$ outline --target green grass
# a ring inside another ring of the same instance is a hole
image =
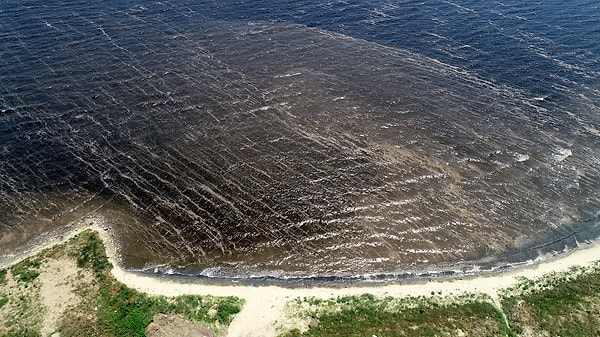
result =
[[[135,290],[115,280],[110,273],[112,266],[108,261],[101,241],[95,232],[87,231],[78,236],[74,244],[75,248],[71,253],[80,268],[88,268],[94,272],[97,289],[94,296],[88,297],[72,312],[65,314],[60,330],[61,336],[145,336],[144,330],[157,313],[175,313],[203,325],[211,326],[216,330],[220,326],[229,324],[233,318],[241,309],[243,303],[241,299],[233,297],[221,297],[189,295],[171,298],[163,296],[152,296]],[[80,313],[96,312],[94,319],[89,320]]]
[[[1,296],[0,294],[0,309],[5,305],[7,304],[9,300],[7,296],[2,294]]]
[[[425,297],[389,298],[379,298],[368,295],[344,297],[327,300],[323,300],[312,298],[298,299],[289,309],[300,317],[311,318],[319,323],[303,333],[297,330],[287,331],[280,336],[318,336],[322,337],[339,336],[443,336],[451,336],[463,334],[467,336],[514,336],[505,323],[501,312],[491,303],[491,299],[482,295],[467,294],[452,298],[437,296]]]
[[[299,299],[288,305],[289,314],[306,321],[312,320],[312,326],[306,332],[295,329],[282,332],[281,336],[405,336],[454,336],[458,335],[471,336],[555,336],[571,337],[600,336],[600,261],[587,267],[575,267],[566,272],[549,274],[534,280],[523,278],[514,286],[500,291],[501,308],[496,307],[490,299],[483,295],[467,294],[456,297],[444,297],[434,292],[428,297],[379,298],[369,295],[345,297],[326,300],[314,298]]]
[[[113,268],[108,259],[104,247],[96,232],[86,231],[79,234],[75,249],[70,253],[76,260],[78,268],[91,268],[96,273],[96,277],[101,278],[105,276],[106,272]]]
[[[28,258],[20,262],[12,267],[11,270],[12,275],[20,282],[26,283],[30,282],[34,280],[38,277],[40,273],[39,268],[41,264],[41,256],[34,259]]]
[[[535,280],[523,279],[515,286],[505,290],[502,294],[502,305],[511,323],[512,328],[519,334],[531,329],[537,335],[564,336],[600,336],[600,265],[596,263],[588,268],[576,267],[566,272],[549,274]]]
[[[234,315],[241,311],[242,300],[232,297],[218,297],[189,295],[171,298],[160,296],[150,296],[132,289],[122,284],[116,289],[116,284],[107,285],[100,288],[98,302],[98,326],[103,335],[112,336],[145,336],[144,329],[152,320],[157,313],[176,313],[201,324],[212,325],[217,323],[226,325],[230,323]]]
[[[30,328],[19,328],[21,329],[10,331],[3,335],[0,336],[4,337],[40,337],[40,335],[37,331],[29,329]]]
[[[81,299],[76,305],[69,306],[57,323],[57,328],[61,337],[92,336],[145,336],[145,329],[157,313],[177,314],[197,323],[211,328],[216,331],[225,327],[241,309],[243,301],[236,297],[186,296],[175,297],[153,296],[135,290],[117,281],[110,272],[113,266],[109,263],[102,241],[96,232],[89,230],[81,233],[66,243],[45,250],[36,257],[26,259],[7,269],[0,269],[0,337],[18,336],[22,337],[39,336],[46,311],[40,294],[41,284],[40,274],[47,259],[57,259],[72,258],[78,267],[77,274],[65,276],[65,281],[70,283]],[[18,286],[8,289],[9,278],[14,279]]]
[[[6,295],[0,296],[0,309],[4,309],[5,306],[10,308],[2,317],[3,325],[0,331],[0,336],[39,336],[39,330],[42,324],[44,308],[41,308],[39,302],[36,297],[30,295],[38,293],[34,287],[29,287],[25,295]]]

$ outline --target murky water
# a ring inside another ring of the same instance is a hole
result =
[[[541,252],[559,250],[600,236],[600,131],[599,96],[600,47],[596,41],[600,30],[600,11],[595,3],[525,5],[510,1],[493,3],[431,1],[426,3],[374,1],[318,3],[306,2],[114,2],[47,3],[36,1],[5,1],[0,9],[0,251],[5,255],[28,245],[42,234],[66,228],[86,216],[102,217],[119,238],[126,267],[221,277],[315,277],[402,274],[451,270],[489,269],[534,258]]]

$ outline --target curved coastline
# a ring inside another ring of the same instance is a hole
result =
[[[0,261],[0,267],[6,268],[26,258],[37,254],[47,248],[67,241],[83,231],[90,229],[96,231],[101,237],[105,245],[108,256],[115,269],[119,269],[128,274],[143,276],[160,280],[170,280],[180,283],[199,283],[214,286],[228,287],[251,286],[272,286],[292,289],[296,288],[317,287],[335,288],[346,287],[367,287],[386,286],[392,284],[412,285],[426,282],[441,283],[478,278],[501,278],[506,275],[514,275],[514,277],[533,277],[540,276],[548,272],[559,272],[576,265],[585,265],[600,259],[600,238],[582,243],[577,243],[576,247],[567,247],[562,251],[557,251],[541,253],[537,258],[513,263],[507,263],[487,269],[480,269],[476,264],[469,269],[447,269],[416,272],[369,274],[350,276],[318,276],[320,275],[282,277],[265,275],[230,277],[216,277],[199,274],[189,274],[159,270],[126,268],[122,264],[117,241],[109,225],[101,218],[91,216],[85,217],[74,223],[66,231],[53,235],[49,234],[40,238],[26,250],[5,256]],[[531,270],[540,270],[532,275]],[[546,268],[550,265],[559,267]]]
[[[525,278],[533,279],[550,273],[564,271],[574,266],[590,264],[600,259],[600,242],[598,241],[561,254],[506,270],[487,274],[478,273],[457,278],[453,277],[430,279],[407,279],[398,281],[342,283],[309,283],[297,284],[293,286],[277,284],[228,282],[205,282],[200,278],[162,276],[125,270],[117,265],[116,248],[105,231],[101,233],[105,241],[109,258],[115,266],[112,273],[120,281],[141,291],[157,295],[176,296],[186,294],[228,296],[236,296],[244,299],[246,303],[242,311],[235,317],[228,330],[228,337],[261,336],[277,336],[277,325],[286,320],[284,310],[287,302],[296,298],[306,297],[329,298],[341,296],[361,295],[367,293],[377,296],[405,297],[410,296],[426,296],[433,292],[441,292],[447,295],[469,292],[487,294],[499,306],[499,290],[512,286],[520,279]]]
[[[235,317],[228,330],[228,336],[273,336],[277,334],[276,325],[285,320],[284,311],[286,303],[295,298],[307,297],[328,298],[343,296],[359,295],[367,293],[377,296],[389,296],[398,297],[427,295],[433,292],[441,292],[447,295],[467,292],[487,294],[498,304],[499,298],[498,291],[516,284],[519,279],[526,278],[533,279],[550,273],[564,271],[574,266],[584,266],[600,260],[600,240],[563,253],[544,257],[516,266],[492,272],[480,272],[431,278],[413,278],[378,280],[360,280],[336,282],[293,281],[252,279],[240,280],[229,280],[169,275],[127,270],[120,265],[116,246],[109,229],[100,219],[88,218],[79,223],[74,229],[64,235],[47,240],[44,244],[37,246],[25,255],[15,256],[11,259],[2,263],[2,267],[7,267],[26,257],[39,253],[44,249],[65,241],[86,229],[91,229],[99,233],[105,244],[107,255],[114,267],[111,272],[117,280],[137,290],[156,295],[175,296],[187,294],[222,296],[236,296],[244,299],[246,303],[242,311]]]

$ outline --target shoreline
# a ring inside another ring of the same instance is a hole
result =
[[[108,258],[113,265],[112,274],[119,281],[134,289],[155,295],[175,296],[191,294],[198,295],[227,296],[236,296],[246,301],[241,312],[237,314],[228,329],[227,337],[265,336],[277,336],[277,325],[286,324],[285,309],[286,303],[296,298],[313,297],[325,299],[341,296],[361,295],[367,293],[380,297],[385,296],[399,297],[428,295],[433,292],[453,295],[466,292],[488,294],[498,306],[499,300],[498,291],[513,285],[521,278],[533,279],[554,272],[565,271],[574,266],[586,266],[600,259],[600,240],[563,253],[536,260],[505,270],[494,272],[468,274],[427,279],[419,278],[411,278],[395,280],[318,283],[305,282],[291,286],[284,286],[273,283],[251,282],[237,282],[233,280],[208,280],[201,278],[146,273],[127,270],[120,266],[116,245],[109,228],[99,218],[85,218],[74,226],[70,231],[46,240],[25,254],[11,256],[0,263],[0,268],[6,268],[17,262],[55,245],[65,242],[86,229],[91,229],[97,232],[103,240]]]
[[[285,323],[286,318],[284,310],[287,302],[296,298],[308,297],[327,298],[342,296],[361,295],[367,293],[380,297],[385,296],[399,297],[414,296],[426,296],[434,292],[441,292],[445,295],[457,294],[466,292],[487,294],[499,305],[498,291],[514,285],[522,277],[533,279],[554,272],[565,271],[574,266],[586,266],[600,259],[600,241],[546,259],[493,274],[477,274],[456,278],[442,278],[429,280],[419,279],[411,279],[394,282],[373,282],[354,284],[337,284],[333,287],[316,284],[304,287],[291,288],[274,285],[242,285],[233,283],[229,285],[223,284],[216,285],[203,283],[201,279],[196,280],[171,277],[167,275],[160,276],[138,272],[128,271],[120,267],[116,261],[116,249],[106,232],[101,232],[109,259],[114,265],[112,273],[119,281],[146,293],[169,296],[176,296],[188,294],[222,296],[238,296],[246,301],[242,311],[235,317],[228,330],[228,337],[277,336],[277,324]]]

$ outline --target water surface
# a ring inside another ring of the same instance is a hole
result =
[[[313,1],[123,2],[47,2],[33,1],[6,1],[0,9],[0,247],[3,256],[28,246],[45,233],[63,230],[87,217],[101,218],[117,233],[125,266],[129,268],[220,277],[316,277],[407,274],[442,271],[491,269],[537,257],[540,253],[559,251],[600,235],[600,85],[600,11],[594,2],[524,4],[516,1],[479,2],[471,1],[335,1],[325,4]]]

